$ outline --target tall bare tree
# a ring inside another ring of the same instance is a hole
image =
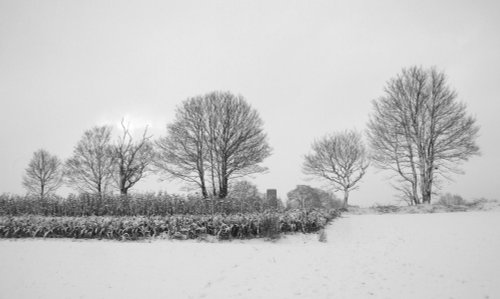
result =
[[[188,99],[177,110],[175,121],[167,127],[167,136],[157,141],[158,157],[155,163],[158,169],[164,171],[171,177],[177,178],[198,185],[204,197],[208,196],[207,180],[212,188],[212,194],[224,199],[228,193],[230,180],[265,171],[266,169],[259,165],[265,158],[269,156],[271,151],[267,141],[267,137],[263,130],[263,123],[259,116],[257,111],[250,106],[243,97],[234,95],[228,92],[213,92],[208,94]]]
[[[457,93],[449,87],[445,74],[433,68],[412,67],[404,70],[394,78],[388,81],[385,91],[385,95],[373,102],[374,112],[370,119],[368,126],[368,135],[373,154],[372,159],[379,168],[391,170],[399,177],[399,184],[397,188],[402,191],[410,204],[430,203],[437,182],[440,178],[449,179],[449,173],[459,173],[459,165],[468,160],[472,156],[480,154],[476,142],[479,130],[475,118],[467,114],[465,104],[457,101]]]
[[[57,156],[51,155],[48,151],[41,149],[34,153],[25,171],[25,175],[23,177],[23,185],[30,194],[34,194],[38,196],[43,200],[47,196],[54,192],[61,186],[62,180],[62,164],[60,160]]]
[[[346,207],[348,203],[349,192],[359,187],[358,183],[364,175],[369,164],[366,151],[362,141],[360,133],[353,131],[347,131],[326,136],[319,140],[314,142],[312,146],[312,153],[305,156],[305,160],[303,166],[303,173],[324,179],[333,184],[334,190],[344,192],[344,206]]]
[[[238,179],[249,175],[266,171],[267,169],[259,165],[266,158],[271,154],[271,149],[267,141],[267,137],[263,130],[263,123],[257,111],[250,106],[242,96],[236,96],[228,92],[212,92],[204,96],[204,103],[206,108],[209,121],[206,127],[209,136],[208,149],[211,155],[216,158],[211,159],[211,168],[217,175],[216,179],[218,183],[218,197],[225,198],[229,192],[229,179]]]
[[[122,134],[112,148],[112,154],[113,154],[116,166],[116,170],[115,179],[121,195],[127,195],[130,188],[134,186],[137,182],[147,175],[149,170],[149,165],[152,163],[153,149],[150,139],[152,137],[147,135],[147,126],[144,130],[140,139],[134,140],[128,127],[124,123],[123,119],[121,123],[122,130]]]
[[[86,131],[81,139],[74,148],[73,156],[66,161],[65,168],[65,172],[68,183],[83,192],[97,194],[102,200],[102,198],[113,179],[115,159],[113,153],[113,149],[111,145],[111,128],[108,126],[99,126]]]
[[[190,98],[183,102],[181,106],[177,108],[175,121],[167,126],[167,136],[161,138],[156,141],[156,157],[153,164],[159,172],[166,173],[169,178],[181,180],[200,187],[203,198],[208,198],[206,182],[207,152],[206,148],[205,125],[205,120],[206,116],[203,105],[203,99],[199,97]]]

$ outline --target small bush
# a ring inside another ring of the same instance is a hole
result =
[[[273,240],[279,239],[281,231],[280,230],[280,220],[278,216],[274,214],[269,214],[264,216],[262,220],[260,222],[260,234],[264,237]]]
[[[445,205],[449,206],[460,205],[465,205],[466,203],[466,201],[459,195],[452,195],[451,193],[447,193],[443,195],[442,195],[436,203],[437,204]]]
[[[401,207],[393,205],[382,205],[378,204],[372,207],[377,213],[385,214],[386,213],[396,213],[400,211],[401,209]]]

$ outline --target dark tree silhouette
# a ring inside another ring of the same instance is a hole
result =
[[[249,175],[266,171],[267,169],[259,165],[266,158],[271,154],[271,149],[267,141],[267,137],[263,130],[263,123],[257,111],[250,106],[242,96],[236,96],[228,92],[213,92],[205,96],[204,101],[207,112],[208,120],[206,132],[208,148],[211,157],[210,162],[210,169],[215,172],[218,185],[218,196],[223,199],[228,195],[229,179],[238,179]]]
[[[158,155],[155,164],[160,171],[167,173],[169,177],[177,178],[195,184],[200,187],[204,198],[209,196],[207,180],[212,188],[212,194],[224,199],[228,193],[230,179],[237,179],[248,175],[262,172],[267,169],[259,165],[271,152],[266,135],[263,131],[263,123],[256,110],[251,107],[243,97],[234,95],[228,92],[213,92],[208,94],[188,99],[177,109],[176,118],[167,128],[167,135],[156,142]]]

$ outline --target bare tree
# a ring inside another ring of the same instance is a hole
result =
[[[392,185],[395,189],[401,192],[401,198],[411,205],[420,203],[418,192],[419,186],[418,171],[416,162],[418,158],[416,146],[412,141],[407,124],[409,123],[409,118],[405,115],[398,115],[387,101],[373,104],[376,112],[373,116],[369,126],[368,134],[372,148],[376,148],[371,154],[371,159],[378,168],[390,170],[397,174],[397,183]],[[401,108],[400,103],[396,102],[399,108]]]
[[[127,195],[130,188],[134,186],[137,182],[147,175],[150,163],[152,162],[153,149],[150,140],[151,136],[147,136],[147,127],[145,128],[141,138],[136,141],[133,138],[128,127],[124,123],[123,119],[121,123],[122,130],[122,134],[113,148],[112,154],[113,154],[116,165],[116,172],[115,179],[121,195]]]
[[[295,189],[292,190],[287,193],[287,197],[288,199],[286,204],[287,208],[292,209],[300,208],[302,210],[314,208],[324,208],[331,207],[332,201],[336,200],[333,194],[330,194],[322,190],[306,185],[297,185]]]
[[[108,126],[99,126],[86,131],[81,139],[74,148],[73,156],[66,161],[65,168],[65,173],[69,184],[84,192],[97,194],[101,199],[107,190],[107,188],[111,182],[114,174],[114,165],[115,161],[112,147],[110,143],[111,137],[111,128]]]
[[[263,130],[263,123],[257,111],[250,106],[242,96],[236,96],[228,92],[213,92],[204,96],[204,105],[207,111],[208,120],[206,133],[209,137],[207,147],[211,156],[210,162],[211,170],[217,174],[216,178],[212,177],[213,185],[215,185],[215,179],[218,183],[218,197],[225,198],[229,192],[229,179],[239,179],[246,176],[257,173],[265,172],[267,169],[259,165],[266,158],[271,154],[271,149],[267,141],[267,137]]]
[[[212,194],[224,199],[228,194],[229,180],[241,178],[248,175],[265,171],[266,169],[259,165],[271,152],[266,135],[263,131],[263,123],[256,110],[251,107],[243,97],[234,95],[228,92],[213,92],[208,94],[188,99],[177,110],[175,121],[167,127],[167,136],[156,141],[158,156],[155,163],[157,169],[167,173],[170,177],[177,178],[198,185],[204,197],[208,197],[207,174],[212,188]]]
[[[438,71],[434,68],[426,69],[419,67],[410,67],[389,81],[385,89],[385,95],[373,102],[374,112],[370,119],[368,126],[368,135],[373,153],[371,158],[379,168],[391,170],[400,178],[397,187],[408,200],[410,204],[430,203],[439,178],[450,179],[449,173],[460,173],[458,166],[472,156],[480,154],[476,141],[479,129],[474,118],[466,114],[466,105],[456,101],[457,95],[448,85],[445,74]]]
[[[305,156],[305,160],[303,166],[303,172],[308,175],[319,177],[328,181],[333,184],[334,190],[342,191],[344,194],[344,206],[346,207],[348,203],[349,192],[357,188],[357,184],[363,177],[369,165],[365,148],[362,142],[360,134],[354,131],[345,131],[345,132],[329,135],[313,143],[312,148],[312,153]]]
[[[62,180],[62,164],[59,158],[51,154],[42,148],[34,153],[25,171],[25,175],[23,177],[23,185],[30,194],[35,194],[43,200],[48,195],[54,192],[61,186]]]
[[[175,121],[167,126],[167,136],[163,137],[156,141],[156,157],[153,163],[158,171],[162,173],[166,173],[169,178],[174,179],[179,179],[188,183],[197,185],[201,190],[203,198],[208,197],[205,175],[207,164],[206,158],[207,156],[205,130],[205,113],[203,105],[203,99],[200,97],[196,97],[185,100],[181,106],[177,108]]]

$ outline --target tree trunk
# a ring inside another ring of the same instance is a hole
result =
[[[344,189],[344,194],[343,207],[346,208],[347,208],[348,204],[349,191],[346,189],[345,191]]]
[[[129,213],[130,211],[129,199],[128,194],[128,188],[121,188],[120,191],[120,195],[122,202],[122,213]]]
[[[210,133],[212,138],[210,142],[211,142],[212,146],[209,146],[210,160],[210,169],[212,188],[212,193],[213,197],[216,197],[217,195],[217,191],[215,179],[215,169],[216,165],[214,163],[214,154],[213,143],[214,143],[212,135],[214,133]]]
[[[219,193],[219,198],[223,199],[224,198],[227,196],[228,192],[228,182],[227,167],[226,163],[228,163],[224,160],[221,164],[221,177]]]
[[[97,191],[99,199],[100,200],[104,199],[103,198],[102,194],[102,190],[101,183],[98,183],[97,187]]]
[[[120,194],[123,195],[127,195],[128,191],[128,189],[126,186],[126,178],[125,171],[123,166],[120,166],[120,173],[119,184]]]
[[[198,149],[198,154],[200,157],[198,161],[198,165],[197,165],[200,182],[201,192],[204,199],[208,198],[208,194],[206,186],[205,174],[204,159],[203,153],[203,149],[202,144]]]
[[[208,198],[208,194],[205,182],[205,180],[203,175],[200,175],[200,177],[201,185],[200,183],[201,191],[203,198],[204,199]]]
[[[433,177],[432,170],[432,165],[428,165],[430,166],[426,170],[425,168],[425,173],[422,184],[422,199],[423,203],[428,204],[432,203],[431,202],[432,192],[432,182],[433,184],[432,175]]]
[[[428,182],[425,182],[423,189],[422,199],[422,203],[425,204],[430,204],[431,200],[431,195],[429,191],[429,189]]]
[[[219,195],[219,199],[220,198],[222,199],[227,197],[228,193],[228,180],[227,176],[224,176],[222,179]]]
[[[420,200],[418,196],[418,193],[417,180],[415,175],[415,180],[416,181],[412,182],[412,196],[413,205],[417,205],[420,204]]]
[[[45,187],[44,184],[41,184],[41,186],[40,199],[43,200],[45,196],[44,197],[45,193],[45,189],[44,191]]]

